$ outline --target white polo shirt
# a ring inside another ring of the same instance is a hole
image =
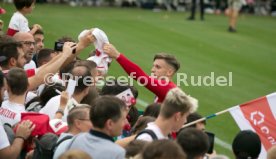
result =
[[[0,120],[0,137],[1,135],[0,142],[0,150],[1,150],[9,146],[10,146],[10,145],[7,134],[6,133],[3,126],[2,122]]]
[[[21,119],[21,114],[22,112],[26,112],[25,110],[25,106],[23,104],[13,103],[8,100],[3,102],[0,108],[0,120],[3,124],[6,123],[11,124],[9,125],[13,126],[18,123]]]
[[[146,129],[149,129],[153,131],[157,137],[158,140],[165,139],[169,139],[168,136],[164,136],[160,129],[155,123],[156,122],[150,122],[149,124],[148,122]],[[140,135],[136,138],[136,140],[140,140],[149,141],[149,142],[153,141],[152,137],[149,134],[145,133]]]

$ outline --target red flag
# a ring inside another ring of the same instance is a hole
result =
[[[274,145],[276,145],[276,93],[275,93],[268,95],[232,108],[230,112],[233,117],[241,130],[251,130],[257,133],[259,136],[261,140],[262,144],[262,150],[260,155],[259,158],[266,158],[266,152]]]

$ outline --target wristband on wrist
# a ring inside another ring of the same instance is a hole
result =
[[[23,140],[25,143],[26,139],[22,136],[17,136],[14,138],[19,138]]]
[[[58,113],[62,114],[63,117],[64,113],[64,110],[63,109],[59,109],[55,112]]]

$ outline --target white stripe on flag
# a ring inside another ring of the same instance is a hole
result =
[[[272,94],[267,95],[268,102],[270,106],[270,108],[272,112],[275,119],[276,121],[276,93],[272,93]]]

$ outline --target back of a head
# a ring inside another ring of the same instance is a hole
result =
[[[131,86],[127,83],[123,81],[121,81],[117,79],[113,79],[111,80],[107,80],[105,84],[102,89],[100,94],[103,95],[117,95],[124,91],[128,89],[130,89],[133,94],[133,95],[136,99],[138,95],[138,91],[135,88]]]
[[[47,159],[51,158],[53,154],[52,150],[54,147],[58,139],[58,136],[52,133],[46,133],[38,140],[39,139],[35,139],[35,145],[36,145],[34,150],[33,157],[33,158],[38,159]]]
[[[106,126],[105,125],[106,121],[110,119],[115,122],[121,118],[123,110],[126,110],[126,106],[124,102],[116,97],[112,96],[101,96],[95,100],[95,104],[91,107],[90,112],[90,119],[94,127],[102,129]]]
[[[276,159],[276,145],[273,146],[268,150],[267,155],[267,159]]]
[[[187,117],[187,123],[186,124],[190,123],[199,119],[203,118],[202,115],[201,115],[196,112],[192,113]],[[196,124],[192,124],[194,125],[188,126],[191,127],[196,127]],[[201,122],[204,123],[202,124],[206,125],[206,121],[205,120]]]
[[[4,68],[5,67],[7,68],[9,65],[10,60],[13,58],[16,60],[17,60],[19,55],[18,50],[18,48],[22,48],[22,45],[20,43],[14,42],[11,42],[7,43],[2,43],[0,46],[0,56],[2,56],[6,57],[6,59],[0,63],[0,66]]]
[[[155,140],[146,146],[143,151],[142,154],[143,159],[186,159],[186,155],[185,154],[182,150],[180,146],[175,142],[171,140]]]
[[[17,10],[21,10],[25,7],[28,8],[33,4],[35,0],[13,0],[13,2]]]
[[[73,93],[80,93],[86,89],[87,88],[91,86],[93,82],[93,80],[90,70],[85,66],[77,66],[72,69],[71,74],[73,78],[73,79],[77,81],[77,84],[75,88],[75,92]]]
[[[37,58],[37,62],[39,67],[48,62],[52,59],[51,54],[55,52],[53,49],[49,49],[46,48],[42,49],[38,52]]]
[[[145,110],[143,114],[143,116],[151,116],[157,118],[160,112],[161,106],[161,104],[159,103],[153,103],[149,105],[148,105]]]
[[[161,105],[160,115],[165,118],[169,118],[173,116],[175,113],[180,112],[183,114],[186,113],[191,112],[189,113],[195,112],[198,106],[198,101],[194,98],[190,96],[188,96],[179,88],[172,88],[167,94],[165,99]]]
[[[156,54],[154,57],[154,61],[157,59],[162,59],[168,64],[174,68],[175,72],[177,72],[179,70],[180,66],[180,64],[175,57],[175,56],[164,53],[158,53],[160,54]]]
[[[153,122],[157,119],[156,118],[149,116],[143,116],[139,117],[137,121],[133,127],[132,130],[132,134],[137,134],[139,133],[146,128],[148,123]]]
[[[9,89],[10,89],[11,93],[15,95],[24,95],[28,88],[28,78],[25,71],[23,69],[17,68],[14,68],[10,69],[6,77],[7,84]]]
[[[242,130],[244,131],[240,131],[236,136],[233,141],[232,146],[233,151],[237,159],[246,159],[250,158],[253,159],[257,159],[261,151],[261,141],[259,136],[254,132],[250,130]]]
[[[143,149],[149,142],[141,140],[134,140],[132,141],[127,145],[125,149],[126,149],[126,158],[128,158],[133,157],[142,152]]]
[[[177,141],[182,148],[185,153],[187,154],[188,158],[189,159],[193,159],[197,157],[204,156],[207,152],[209,147],[209,143],[208,136],[203,132],[194,128],[186,128],[181,130],[177,137]]]
[[[91,105],[94,105],[95,100],[99,97],[99,93],[97,89],[97,88],[92,86],[92,87],[89,88],[89,90],[88,94],[84,97],[80,103]]]

